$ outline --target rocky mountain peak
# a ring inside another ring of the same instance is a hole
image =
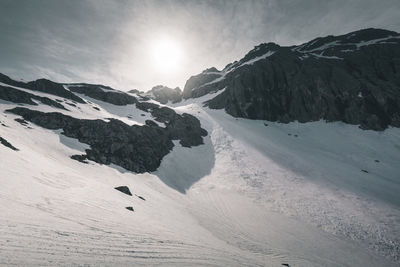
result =
[[[155,86],[148,92],[145,95],[163,104],[167,104],[170,100],[172,103],[180,102],[182,99],[182,93],[181,88],[177,87],[173,89],[163,85],[159,85]]]
[[[263,43],[257,46],[256,46],[250,51],[240,60],[227,65],[224,69],[225,70],[222,71],[227,72],[231,71],[236,68],[244,65],[251,64],[259,60],[264,59],[268,57],[273,55],[276,52],[282,48],[282,47],[274,43],[270,42],[271,43]]]
[[[338,121],[359,125],[364,129],[382,130],[390,126],[400,127],[400,33],[378,29],[364,29],[342,35],[321,37],[297,46],[283,47],[273,43],[263,43],[251,50],[241,59],[229,64],[220,72],[205,72],[191,77],[186,83],[183,94],[184,98],[199,97],[209,93],[225,90],[206,103],[209,107],[219,109],[223,108],[233,116],[284,122],[297,120],[303,122],[319,120]]]
[[[395,32],[381,29],[376,29],[370,28],[357,31],[342,35],[336,36],[331,35],[324,37],[320,37],[298,46],[293,49],[293,50],[304,53],[308,53],[312,52],[317,53],[325,53],[336,54],[352,52],[360,49],[360,47],[376,44],[395,43],[400,43],[400,34]]]
[[[214,67],[210,67],[212,68],[205,69],[202,73],[203,74],[208,74],[218,73],[222,72],[220,71]]]

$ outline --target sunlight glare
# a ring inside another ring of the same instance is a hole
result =
[[[179,69],[182,58],[182,50],[179,44],[175,41],[170,39],[164,38],[165,39],[160,39],[154,42],[152,49],[152,53],[154,68],[163,73],[171,73],[175,72]]]

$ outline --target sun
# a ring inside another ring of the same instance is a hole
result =
[[[170,74],[178,71],[181,64],[183,54],[182,49],[179,43],[171,39],[167,38],[165,38],[154,41],[152,46],[151,51],[154,68],[161,73]]]

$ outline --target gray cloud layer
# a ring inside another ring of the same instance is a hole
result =
[[[63,82],[81,82],[103,83],[122,89],[138,88],[145,91],[157,84],[182,87],[187,78],[211,66],[222,68],[228,63],[240,58],[257,44],[271,41],[283,45],[299,44],[319,36],[345,33],[363,28],[374,27],[400,31],[400,0],[334,0],[326,1],[316,0],[292,1],[288,0],[252,1],[229,0],[225,1],[151,1],[59,0],[0,0],[0,71],[17,78],[21,77],[28,80],[44,77]],[[153,41],[165,34],[180,42],[184,52],[184,58],[180,71],[169,75],[158,73],[152,65],[149,49]]]

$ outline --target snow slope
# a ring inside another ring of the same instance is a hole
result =
[[[68,158],[85,149],[85,145],[54,131],[47,130],[30,123],[26,127],[13,120],[18,116],[3,111],[16,105],[8,102],[0,102],[0,122],[7,126],[0,126],[0,135],[20,150],[16,152],[0,144],[0,234],[0,265],[52,266],[57,265],[148,266],[281,266],[285,263],[291,266],[395,266],[399,264],[400,217],[398,192],[400,175],[396,163],[400,161],[399,129],[389,129],[382,133],[360,130],[356,127],[338,123],[281,124],[233,118],[223,112],[201,107],[206,97],[175,104],[176,112],[187,112],[197,116],[209,133],[203,146],[185,148],[176,143],[173,151],[164,158],[159,169],[155,173],[135,174],[114,166],[105,166],[92,162],[85,164]],[[142,123],[142,112],[132,107],[118,107],[89,99],[100,111],[78,104],[76,108],[67,106],[70,111],[56,111],[83,118],[120,118],[131,123]],[[127,196],[113,188],[122,185],[128,185],[134,196]],[[33,109],[53,109],[40,105]],[[135,212],[127,211],[127,206],[132,206]]]
[[[206,127],[211,128],[214,150],[221,153],[214,156],[218,159],[223,155],[229,160],[216,164],[223,172],[203,178],[199,183],[206,181],[210,176],[211,182],[217,177],[231,177],[221,182],[224,186],[231,185],[241,194],[261,205],[267,210],[274,211],[317,227],[323,231],[345,239],[350,239],[365,247],[398,262],[400,253],[400,196],[400,172],[397,165],[400,160],[400,129],[392,128],[382,132],[360,130],[357,126],[337,122],[333,123],[318,122],[306,123],[293,123],[285,124],[234,118],[221,111],[204,108],[199,104],[209,97],[205,95],[204,99],[190,100],[176,109],[182,112],[189,112],[197,115]]]

